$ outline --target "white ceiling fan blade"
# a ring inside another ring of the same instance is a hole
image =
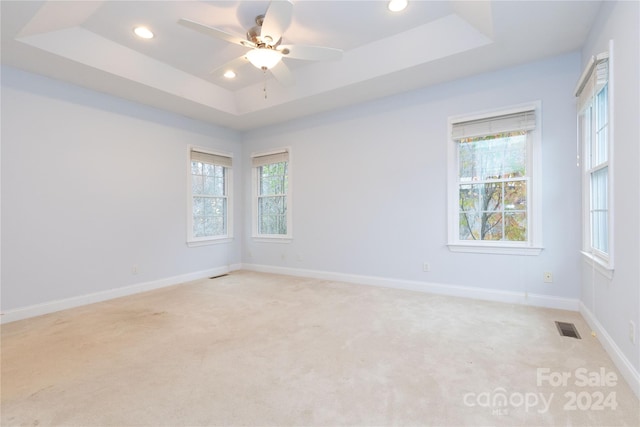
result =
[[[227,33],[223,31],[200,23],[187,19],[182,18],[177,22],[184,26],[195,30],[201,33],[236,44],[238,44],[247,47],[253,47],[257,46],[254,43],[240,37]]]
[[[296,45],[280,45],[277,49],[287,58],[307,60],[333,60],[342,58],[343,51],[340,49],[316,46]]]
[[[277,65],[270,69],[271,72],[276,79],[281,85],[286,86],[291,86],[295,84],[295,79],[289,68],[281,61]]]
[[[236,72],[241,67],[249,63],[249,62],[245,54],[224,64],[212,70],[210,74],[222,74],[229,70]]]
[[[289,26],[292,20],[293,6],[290,0],[272,0],[268,9],[265,15],[260,34],[262,40],[266,43],[271,45],[279,41],[283,33]]]

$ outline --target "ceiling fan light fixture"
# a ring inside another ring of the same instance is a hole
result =
[[[282,58],[282,54],[278,51],[273,49],[267,48],[257,48],[249,51],[246,55],[247,59],[258,69],[270,69],[274,67]]]
[[[390,0],[388,4],[388,9],[393,12],[398,12],[403,10],[407,7],[408,3],[408,0]]]

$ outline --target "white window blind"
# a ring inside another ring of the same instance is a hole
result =
[[[503,133],[519,131],[529,131],[535,129],[536,123],[535,109],[528,109],[523,111],[519,112],[479,119],[457,122],[452,123],[452,139],[457,140],[468,138],[479,137]]]
[[[194,161],[218,165],[226,167],[232,167],[232,160],[230,157],[202,152],[193,150],[191,152],[191,160]]]
[[[289,153],[285,151],[286,152],[281,152],[258,156],[252,158],[252,167],[258,167],[270,164],[276,163],[285,162],[289,160]]]
[[[607,84],[609,77],[609,57],[608,53],[603,53],[596,57],[592,57],[581,77],[576,89],[575,95],[578,99],[578,111],[584,110],[591,102],[596,94],[601,90],[603,86]]]

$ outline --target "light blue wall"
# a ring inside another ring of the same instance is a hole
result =
[[[614,182],[613,208],[615,270],[611,281],[584,263],[582,267],[582,299],[585,305],[635,369],[635,376],[640,380],[640,355],[638,333],[637,329],[640,325],[640,167],[640,66],[639,62],[640,22],[640,2],[605,2],[582,52],[583,64],[592,56],[609,50],[609,40],[613,41],[614,50],[611,60],[611,90],[613,113],[611,130],[613,134],[613,174]],[[636,326],[635,345],[629,338],[629,321],[634,321]]]
[[[234,243],[194,248],[186,247],[187,183],[188,143],[235,153],[236,166],[241,169],[239,136],[236,132],[212,126],[51,79],[3,67],[2,78],[2,311],[9,310],[209,269],[240,262],[240,226]],[[137,265],[140,273],[132,275],[132,265]]]
[[[246,263],[474,287],[484,289],[524,292],[576,299],[580,293],[580,175],[576,163],[575,101],[572,92],[580,72],[580,56],[575,53],[423,89],[249,133],[244,136],[243,146],[245,158],[252,152],[283,146],[292,146],[293,216],[293,243],[273,244],[253,241],[250,237],[251,211],[245,211],[245,241],[242,258]],[[447,247],[447,117],[506,107],[537,100],[542,100],[543,236],[545,249],[540,256],[524,256],[451,253]],[[250,206],[250,169],[248,164],[244,172],[245,205]],[[543,271],[553,271],[554,284],[543,284]],[[423,262],[431,263],[431,273],[422,272]]]

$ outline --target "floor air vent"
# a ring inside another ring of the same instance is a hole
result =
[[[561,336],[574,338],[578,339],[582,339],[581,338],[574,324],[572,323],[561,322],[555,321],[555,323],[559,332]]]
[[[228,274],[223,274],[215,276],[210,277],[209,279],[215,279],[226,276],[229,274],[227,273]]]

